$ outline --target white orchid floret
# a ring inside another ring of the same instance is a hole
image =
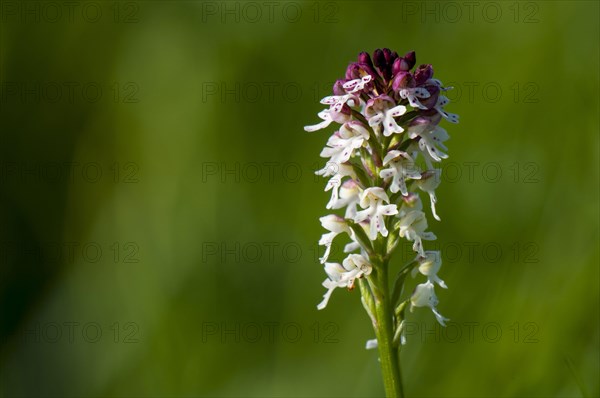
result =
[[[342,266],[338,263],[325,263],[325,271],[329,278],[323,282],[323,286],[328,289],[322,301],[317,307],[320,310],[325,308],[333,291],[337,288],[341,288],[345,287],[351,289],[353,288],[355,279],[371,273],[372,267],[365,257],[359,254],[349,254],[347,258],[343,261]]]
[[[327,209],[335,209],[340,200],[339,197],[339,190],[343,182],[342,182],[345,177],[350,177],[353,179],[357,177],[352,166],[347,164],[340,164],[335,167],[336,171],[334,175],[328,181],[324,190],[327,191],[332,190],[332,195],[330,200],[326,206]],[[347,181],[353,181],[352,179]]]
[[[459,122],[459,117],[457,114],[449,113],[442,108],[450,102],[448,98],[446,96],[440,95],[437,100],[436,104],[434,108],[439,114],[450,122],[455,124]]]
[[[419,150],[423,155],[428,168],[433,169],[431,161],[441,162],[444,159],[448,158],[448,155],[442,151],[447,151],[447,147],[443,143],[449,139],[449,136],[445,129],[433,124],[421,124],[419,125],[408,127],[408,134],[411,139],[420,137],[418,144]]]
[[[315,172],[315,174],[324,177],[328,177],[335,176],[341,173],[345,173],[345,171],[341,171],[342,168],[352,168],[352,166],[348,164],[342,164],[336,163],[329,161],[331,162],[327,162],[325,166],[321,169]]]
[[[383,216],[388,216],[398,214],[397,206],[394,204],[389,204],[389,198],[385,190],[379,187],[371,187],[366,189],[361,193],[359,205],[366,210],[358,211],[353,221],[359,223],[368,219],[370,220],[369,240],[376,240],[378,232],[383,236],[387,237],[388,233]]]
[[[438,273],[440,269],[442,264],[441,253],[438,251],[425,251],[425,257],[418,256],[417,261],[419,265],[412,270],[412,276],[415,277],[417,273],[420,273],[428,278],[428,280],[439,285],[441,287],[445,289],[448,287],[443,280],[439,278]]]
[[[410,88],[401,88],[399,91],[399,96],[404,99],[408,99],[409,103],[413,108],[417,108],[425,110],[428,108],[419,101],[419,97],[425,99],[430,97],[431,95],[426,89],[422,87],[418,87]]]
[[[343,86],[342,86],[346,92],[351,93],[355,93],[364,89],[366,85],[367,84],[372,80],[372,76],[367,74],[359,79],[357,79],[351,80],[343,84]]]
[[[426,215],[422,211],[414,210],[408,212],[400,218],[398,225],[400,238],[401,236],[413,242],[413,250],[422,256],[426,256],[423,247],[422,240],[435,240],[436,236],[431,232],[425,232],[428,227]]]
[[[430,199],[431,208],[432,214],[436,220],[441,221],[441,220],[436,211],[436,206],[437,198],[435,193],[435,189],[439,186],[441,178],[441,169],[433,169],[425,172],[421,175],[421,179],[417,183],[418,187],[429,195]]]
[[[392,183],[390,187],[391,192],[394,193],[401,192],[403,196],[408,196],[408,191],[405,180],[406,179],[421,179],[421,173],[416,166],[413,159],[408,153],[397,150],[392,150],[384,157],[383,164],[386,165],[390,165],[391,167],[381,170],[380,176],[385,179],[392,178]]]
[[[347,105],[351,107],[356,107],[361,105],[362,101],[359,97],[354,94],[347,94],[343,95],[337,95],[324,97],[320,102],[326,105],[330,105],[330,110],[333,110],[335,112],[341,112],[344,105],[348,104]]]
[[[330,157],[330,162],[337,164],[345,163],[350,159],[355,149],[360,148],[369,137],[369,132],[360,122],[354,121],[350,121],[341,126],[339,130],[330,137],[325,148],[321,152],[320,156],[325,158]]]
[[[368,101],[364,110],[364,112],[369,124],[373,128],[378,128],[381,124],[383,127],[383,132],[384,136],[389,136],[395,133],[401,133],[405,130],[398,124],[394,118],[401,116],[406,113],[406,107],[402,105],[395,106],[395,101],[389,96],[382,95]]]
[[[429,84],[434,85],[438,87],[440,91],[448,91],[454,89],[454,87],[452,86],[444,87],[443,82],[442,84],[441,80],[435,78],[431,78],[427,80],[425,85]]]
[[[442,316],[437,310],[438,300],[434,290],[434,286],[432,282],[428,280],[427,282],[417,285],[414,292],[410,299],[411,303],[411,312],[414,307],[429,307],[434,314],[437,320],[442,326],[446,326],[445,323],[450,320]]]
[[[352,241],[344,246],[344,250],[343,248],[344,253],[351,253],[362,248],[361,247],[360,243],[357,240],[353,239],[352,240]]]
[[[322,284],[327,290],[323,297],[323,300],[317,305],[317,309],[321,310],[325,308],[330,298],[332,293],[334,289],[340,286],[343,276],[346,271],[341,264],[337,263],[325,263],[325,271],[328,277]]]
[[[329,232],[322,235],[321,239],[319,241],[319,245],[324,246],[326,249],[324,255],[320,259],[321,263],[325,263],[330,255],[332,243],[336,236],[340,234],[345,232],[349,234],[351,230],[346,222],[342,217],[332,214],[320,218],[321,224],[324,228],[328,230]]]
[[[329,109],[325,109],[318,113],[318,115],[323,121],[314,125],[305,126],[304,130],[308,132],[312,132],[323,129],[329,126],[334,121],[341,124],[351,120],[351,115],[341,112],[336,112],[331,108]]]
[[[331,209],[338,209],[346,207],[345,218],[348,219],[354,219],[357,211],[356,209],[358,204],[360,200],[360,195],[361,189],[357,182],[353,179],[348,179],[343,182],[339,190],[338,200],[332,204]]]
[[[400,218],[407,214],[408,212],[417,210],[422,212],[423,207],[421,199],[418,194],[413,192],[409,192],[408,196],[401,196],[402,203],[400,206],[398,216]]]
[[[318,113],[319,119],[320,117],[323,121],[314,125],[304,126],[304,130],[308,132],[312,132],[328,127],[333,121],[333,119],[330,113],[330,109],[324,109],[324,110]]]

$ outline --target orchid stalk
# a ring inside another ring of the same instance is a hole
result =
[[[450,101],[443,94],[449,88],[433,77],[432,65],[422,65],[413,70],[416,63],[415,52],[410,52],[402,57],[388,49],[377,49],[371,57],[367,52],[360,53],[357,61],[349,64],[344,78],[335,82],[332,95],[320,100],[327,107],[318,114],[322,122],[304,129],[309,132],[326,128],[332,124],[340,125],[329,138],[320,156],[329,159],[327,165],[315,173],[329,179],[324,190],[331,191],[331,200],[326,204],[327,209],[340,211],[321,217],[321,224],[327,230],[318,243],[326,248],[321,261],[328,277],[322,284],[327,289],[323,299],[316,307],[320,310],[326,307],[334,290],[338,288],[354,289],[358,284],[362,303],[372,323],[376,338],[366,342],[366,349],[378,348],[386,396],[404,397],[398,351],[406,341],[404,330],[407,311],[419,307],[429,307],[440,324],[444,326],[448,320],[438,312],[435,285],[445,289],[446,285],[438,275],[441,265],[441,252],[425,250],[424,243],[437,238],[430,230],[420,194],[428,195],[432,217],[440,222],[436,207],[437,199],[435,191],[440,181],[440,170],[432,166],[448,157],[444,143],[450,137],[439,124],[443,119],[458,124],[458,116],[445,111],[444,106]],[[395,278],[390,285],[390,273],[396,265],[392,263],[392,255],[402,240],[409,240],[415,253],[415,258],[397,269]],[[348,242],[344,248],[347,257],[340,263],[328,261],[333,241],[344,235]],[[425,282],[418,284],[411,294],[405,294],[404,285],[408,274],[425,276]]]

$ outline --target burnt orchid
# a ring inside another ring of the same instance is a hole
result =
[[[317,114],[322,122],[304,129],[309,132],[326,128],[332,124],[339,126],[328,140],[320,156],[329,159],[325,167],[315,173],[329,179],[324,190],[332,193],[326,209],[338,210],[340,214],[329,214],[320,219],[322,226],[327,230],[318,243],[326,248],[322,260],[328,278],[322,284],[327,290],[317,309],[325,308],[336,288],[353,289],[357,284],[361,293],[361,301],[372,322],[376,338],[367,341],[366,349],[378,348],[386,395],[390,397],[403,396],[399,357],[399,350],[406,341],[404,333],[406,308],[428,307],[442,326],[448,321],[437,309],[438,301],[434,285],[446,289],[446,284],[438,275],[441,265],[441,252],[425,250],[424,241],[437,239],[429,227],[425,211],[429,211],[435,220],[440,220],[436,208],[437,199],[435,191],[440,181],[440,171],[432,166],[448,157],[445,142],[450,137],[439,124],[444,119],[452,123],[458,123],[458,116],[443,109],[450,101],[443,94],[449,88],[433,77],[432,65],[416,65],[415,52],[410,52],[402,57],[388,49],[377,49],[371,57],[367,52],[360,53],[357,61],[349,64],[344,78],[334,82],[332,95],[320,100],[327,107]],[[403,239],[411,243],[416,256],[398,269],[394,283],[390,287],[389,278],[392,254]],[[328,262],[333,241],[344,235],[348,242],[344,248],[345,258],[342,263]],[[408,275],[424,277],[411,294],[404,295],[404,284]],[[424,210],[420,194],[427,195],[430,210]]]

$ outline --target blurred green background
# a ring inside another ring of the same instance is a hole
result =
[[[575,397],[599,395],[599,304],[598,237],[599,5],[593,1],[487,2],[200,2],[196,1],[80,2],[1,1],[1,103],[0,234],[2,259],[0,281],[0,397],[14,397],[355,396],[382,396],[383,390],[376,352],[363,349],[373,334],[356,292],[336,291],[324,312],[315,309],[324,292],[316,242],[323,232],[318,221],[330,196],[312,172],[324,162],[318,155],[330,132],[304,133],[302,126],[318,122],[319,101],[358,53],[386,46],[402,53],[415,49],[418,63],[433,63],[437,78],[456,87],[447,110],[461,114],[460,125],[447,125],[450,155],[438,193],[441,222],[429,222],[439,241],[428,246],[445,252],[441,275],[450,288],[439,292],[439,310],[453,322],[442,330],[428,309],[415,310],[402,360],[406,393],[416,397]],[[393,265],[398,268],[410,251],[403,247]],[[340,241],[333,258],[340,259]]]

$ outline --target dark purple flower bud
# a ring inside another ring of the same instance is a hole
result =
[[[393,91],[396,92],[403,88],[415,87],[415,82],[413,77],[411,73],[407,72],[401,71],[395,77],[392,84]]]
[[[371,69],[374,69],[374,66],[371,58],[368,52],[361,52],[358,57],[358,61],[359,63],[368,65]]]
[[[358,63],[352,63],[350,64],[349,64],[346,71],[345,78],[347,80],[351,80],[360,78],[360,67]]]
[[[374,80],[379,77],[373,66],[371,65],[361,63],[359,65],[361,72],[361,77],[366,74],[371,75],[373,79]]]
[[[407,70],[402,67],[403,59],[401,58],[396,58],[394,62],[392,68],[392,75],[396,76],[395,75],[402,71],[406,71]]]
[[[392,72],[395,74],[401,71],[409,71],[414,67],[415,63],[416,60],[414,51],[406,54],[405,57],[401,57],[396,60],[394,64],[394,69],[397,70]]]
[[[345,95],[346,93],[343,87],[343,84],[347,81],[343,79],[337,79],[333,86],[333,94],[336,95]]]
[[[388,48],[384,48],[383,51],[384,56],[386,64],[386,66],[389,65],[391,65],[393,61],[392,56],[392,51]]]
[[[403,71],[409,71],[413,68],[411,68],[409,63],[405,60],[407,59],[402,58],[401,69]]]
[[[388,70],[388,66],[384,50],[378,49],[374,52],[373,62],[375,66],[379,72],[379,75],[385,80],[389,80],[391,77],[391,66]]]
[[[380,49],[376,49],[374,53],[373,58],[374,66],[381,70],[383,68],[384,68],[386,63],[384,54],[382,50]]]
[[[420,86],[424,84],[430,79],[433,77],[433,70],[432,66],[428,64],[429,65],[420,65],[415,71],[414,76],[415,74],[415,79],[417,86]]]
[[[392,53],[387,47],[380,51],[380,53],[377,53],[377,58],[375,63],[381,75],[384,79],[386,81],[390,80],[392,76],[392,66],[393,62]]]
[[[404,60],[407,64],[407,70],[410,70],[415,66],[416,62],[416,55],[414,51],[409,51],[403,58]]]
[[[345,78],[347,80],[352,80],[359,79],[366,75],[371,75],[374,81],[378,77],[378,73],[370,66],[368,64],[358,63],[350,63],[346,71]],[[367,85],[372,87],[372,84]]]

